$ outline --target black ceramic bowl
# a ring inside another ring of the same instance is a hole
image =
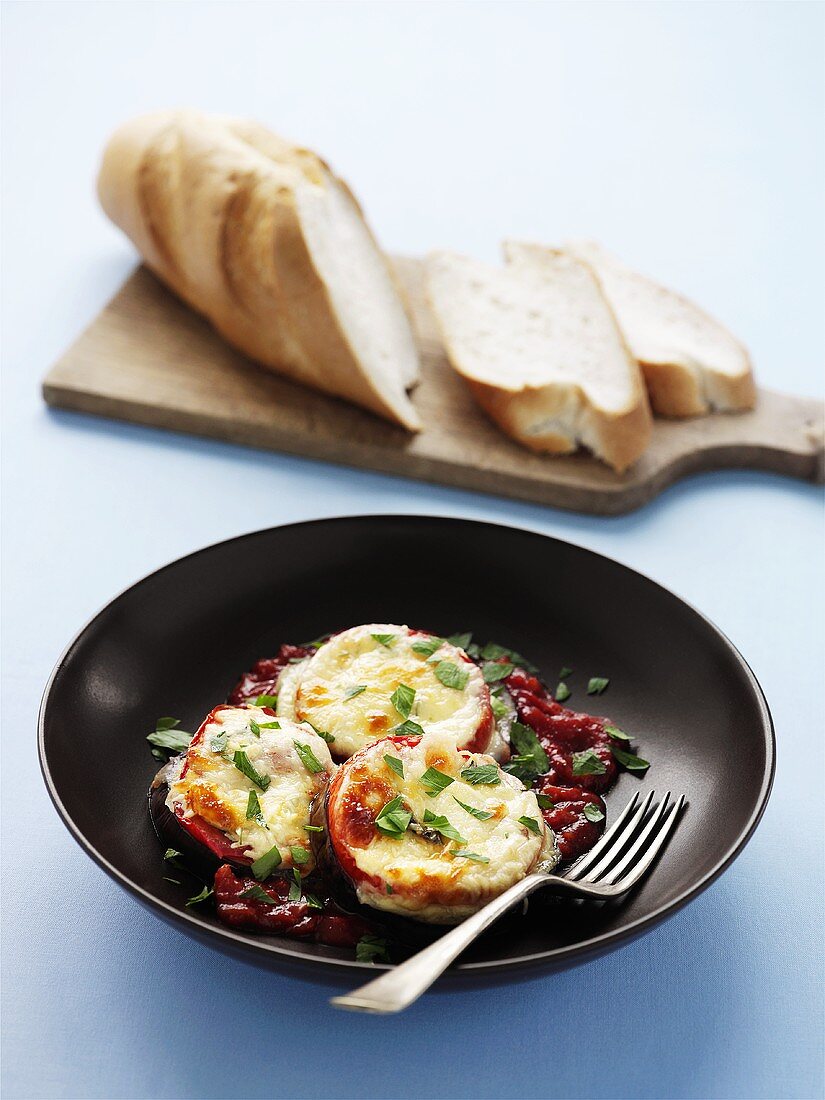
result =
[[[41,768],[55,806],[75,838],[108,873],[160,916],[217,947],[277,965],[375,969],[374,964],[357,964],[349,950],[233,931],[219,924],[213,912],[183,907],[191,888],[164,881],[160,847],[147,814],[147,789],[156,766],[145,738],[159,716],[176,715],[190,731],[226,695],[242,671],[286,641],[301,641],[366,621],[410,623],[442,635],[472,629],[477,639],[514,647],[537,664],[552,685],[561,666],[573,667],[571,706],[607,715],[633,737],[652,768],[641,779],[625,772],[607,797],[608,823],[636,790],[674,791],[690,801],[675,834],[647,880],[620,904],[604,906],[542,902],[481,938],[462,958],[458,970],[475,974],[525,967],[569,965],[637,935],[677,910],[715,879],[743,849],[765,808],[773,777],[774,743],[770,714],[758,683],[738,651],[708,620],[667,590],[620,564],[573,545],[522,530],[465,520],[403,516],[367,516],[314,521],[265,530],[200,550],[152,574],[117,597],[80,632],[60,660],[45,690],[39,727]],[[588,676],[610,677],[609,690],[598,698],[584,694]]]

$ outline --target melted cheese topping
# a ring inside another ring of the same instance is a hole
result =
[[[286,671],[279,684],[278,710],[283,716],[305,721],[334,737],[332,748],[338,757],[347,757],[369,743],[389,735],[406,720],[416,723],[427,733],[444,737],[454,746],[486,749],[493,727],[489,691],[480,669],[458,648],[444,641],[433,654],[417,652],[413,647],[430,637],[396,624],[368,624],[346,630],[330,639],[309,660]],[[401,684],[415,692],[409,714],[391,698]],[[457,686],[442,682],[453,673]]]
[[[361,903],[435,923],[458,923],[540,865],[549,871],[560,859],[553,832],[546,827],[534,791],[525,789],[519,780],[497,768],[498,784],[474,785],[461,777],[460,772],[473,765],[494,764],[491,756],[459,753],[448,737],[434,735],[411,745],[386,741],[366,748],[342,766],[330,792],[328,811],[329,839],[340,864],[353,883]],[[398,838],[381,834],[374,821],[382,805],[398,794],[412,816],[411,826]],[[433,795],[420,778],[428,768],[436,768],[454,781]],[[464,844],[437,831],[427,821],[428,811],[457,831]],[[385,760],[386,754],[398,759],[403,769],[403,778]],[[484,821],[470,813],[466,805],[484,814]]]
[[[282,857],[281,867],[290,868],[294,863],[291,847],[300,847],[310,852],[309,835],[303,827],[309,822],[311,802],[322,792],[335,768],[326,743],[311,728],[278,718],[279,728],[271,728],[276,719],[259,706],[220,706],[210,714],[193,739],[176,777],[172,775],[166,802],[171,811],[181,810],[184,818],[198,816],[227,835],[240,852],[255,860],[277,845]],[[233,758],[236,751],[244,751],[254,771],[270,780],[265,790],[236,766]],[[294,745],[307,745],[323,770],[317,774],[308,769]],[[261,820],[246,817],[252,790],[257,794]],[[299,868],[306,874],[313,868],[312,854]],[[259,736],[254,733],[250,721],[258,724]]]

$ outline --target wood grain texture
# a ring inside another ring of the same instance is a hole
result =
[[[427,429],[415,437],[356,408],[283,379],[248,360],[224,343],[204,320],[179,301],[142,266],[137,269],[101,313],[52,369],[43,384],[44,398],[50,405],[177,431],[596,514],[618,514],[638,508],[673,481],[693,472],[729,467],[761,469],[810,480],[823,481],[823,403],[762,390],[754,412],[677,421],[656,420],[651,447],[631,470],[621,476],[586,454],[561,457],[535,456],[504,436],[480,412],[464,384],[446,362],[422,290],[422,264],[416,259],[395,259],[394,263],[407,300],[423,359],[423,378],[412,397]]]

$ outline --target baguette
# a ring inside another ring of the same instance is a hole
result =
[[[593,267],[623,331],[631,351],[641,365],[654,412],[662,416],[681,417],[706,414],[712,411],[735,411],[753,408],[757,396],[748,352],[722,325],[689,300],[630,269],[595,242],[576,241],[564,244],[567,250]]]
[[[443,251],[427,258],[426,291],[451,365],[465,378],[480,405],[504,431],[526,447],[542,453],[567,454],[583,445],[620,473],[627,469],[643,452],[651,435],[651,415],[639,367],[630,355],[610,309],[590,268],[562,251],[543,255],[534,263],[498,267]]]
[[[251,121],[190,111],[163,111],[131,120],[115,133],[106,148],[97,184],[102,208],[135,244],[148,266],[178,295],[207,318],[228,342],[261,364],[295,380],[361,406],[414,432],[422,424],[406,392],[418,380],[419,362],[411,328],[387,264],[348,188],[315,153],[295,146]]]

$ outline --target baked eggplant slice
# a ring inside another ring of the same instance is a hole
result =
[[[281,719],[268,707],[218,705],[206,718],[191,741],[187,752],[160,770],[150,800],[154,823],[168,844],[196,856],[201,866],[207,860],[252,866],[258,877],[266,878],[265,871],[297,869],[305,876],[313,870],[315,858],[307,826],[310,822],[314,805],[323,795],[335,769],[326,742],[309,727]]]
[[[546,826],[535,795],[487,755],[458,750],[449,735],[431,734],[425,738],[391,737],[362,748],[339,768],[326,794],[327,862],[338,870],[363,905],[430,923],[456,924],[536,868],[552,868],[560,858],[552,831]]]
[[[478,753],[487,749],[495,728],[489,689],[479,668],[463,650],[443,639],[396,624],[365,624],[334,635],[308,660],[286,669],[279,683],[278,712],[285,718],[307,722],[331,738],[330,748],[337,759],[345,759],[365,746],[388,735],[436,735],[454,746]]]

